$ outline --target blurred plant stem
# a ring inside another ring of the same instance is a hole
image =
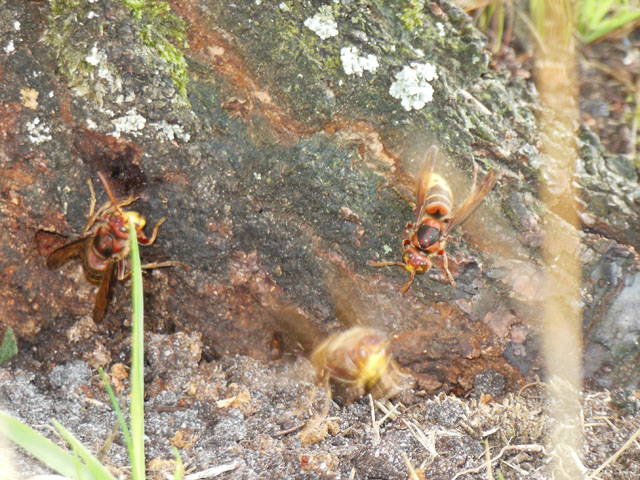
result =
[[[585,471],[580,460],[583,436],[579,395],[582,385],[582,314],[580,306],[580,292],[581,272],[579,259],[580,239],[578,235],[579,221],[576,207],[577,193],[574,182],[575,167],[577,159],[576,134],[579,123],[578,86],[576,75],[576,48],[573,34],[573,1],[542,0],[530,2],[531,12],[540,40],[535,60],[535,77],[541,104],[540,127],[542,146],[540,195],[547,209],[545,238],[543,249],[546,276],[544,297],[545,303],[543,314],[544,350],[548,383],[550,387],[549,415],[554,421],[551,450],[554,456],[554,478],[580,479]]]

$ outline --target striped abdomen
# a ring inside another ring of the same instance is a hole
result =
[[[439,218],[448,215],[451,210],[452,204],[452,193],[447,183],[439,174],[431,173],[428,180],[428,185],[425,196],[424,205],[424,213]]]

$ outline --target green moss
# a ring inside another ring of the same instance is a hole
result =
[[[412,31],[424,25],[423,13],[425,2],[425,0],[410,0],[403,2],[402,10],[399,16],[400,19],[406,28],[410,31]]]
[[[329,56],[324,59],[324,64],[326,68],[326,71],[330,72],[334,75],[340,74],[342,70],[342,64],[339,56],[335,55],[336,56]]]
[[[89,94],[101,105],[104,94],[115,86],[119,80],[112,65],[97,55],[91,55],[95,43],[92,39],[99,38],[102,33],[102,20],[96,17],[88,18],[93,5],[77,0],[52,0],[50,4],[51,10],[47,20],[49,25],[47,40],[55,52],[60,72],[67,78],[69,87],[73,89],[77,95],[81,96]],[[82,36],[78,35],[79,26],[82,27]]]
[[[182,96],[186,96],[186,88],[188,79],[187,72],[187,63],[182,50],[187,47],[186,38],[186,27],[183,21],[171,13],[169,4],[165,1],[151,0],[123,0],[125,5],[129,8],[134,17],[141,25],[140,36],[144,44],[154,49],[168,64],[171,77]]]
[[[51,2],[51,13],[56,16],[61,16],[73,11],[76,8],[81,5],[82,2],[79,0],[55,0]]]
[[[52,0],[50,4],[51,10],[48,16],[48,28],[47,40],[55,52],[60,72],[67,78],[69,86],[78,95],[92,95],[100,106],[105,95],[119,92],[121,83],[120,76],[117,68],[109,61],[105,52],[108,44],[100,44],[95,40],[104,37],[106,21],[100,10],[101,6],[80,0]],[[169,6],[166,2],[153,0],[123,0],[135,24],[142,43],[153,49],[167,64],[171,78],[182,96],[186,96],[187,74],[187,65],[182,50],[186,44],[186,28],[183,21],[169,12]],[[112,20],[108,28],[117,27],[117,22]],[[102,8],[112,8],[112,6],[102,4]]]

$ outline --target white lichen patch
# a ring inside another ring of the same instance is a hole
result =
[[[112,120],[115,130],[111,135],[115,137],[120,137],[122,133],[127,133],[136,136],[140,130],[144,129],[147,120],[134,109],[130,109],[124,116],[116,118]]]
[[[15,47],[14,42],[13,40],[9,40],[9,41],[3,49],[6,54],[9,54],[15,51]]]
[[[305,26],[313,31],[323,40],[338,35],[338,26],[333,15],[331,7],[326,5],[320,7],[318,12],[312,17],[307,18],[304,22]]]
[[[90,94],[95,96],[96,101],[101,108],[103,104],[103,98],[109,94],[116,95],[122,88],[122,82],[118,75],[113,73],[114,69],[108,61],[107,53],[104,50],[98,49],[95,44],[90,50],[88,55],[84,55],[84,59],[89,68],[84,72],[80,72],[80,75],[85,77],[82,81],[78,81],[76,85],[72,88],[73,94],[81,97]]]
[[[120,91],[122,87],[122,83],[119,77],[113,75],[107,64],[101,63],[98,68],[97,75],[100,78],[106,81],[110,88],[111,92],[115,92]]]
[[[49,126],[40,123],[39,117],[35,117],[32,121],[26,123],[27,135],[30,141],[37,145],[43,143],[43,142],[52,140],[52,136],[50,134],[50,130]]]
[[[422,64],[412,62],[409,66],[405,66],[402,70],[395,75],[396,80],[392,84],[389,91],[390,95],[395,98],[400,100],[402,105],[405,110],[409,111],[413,109],[417,110],[422,109],[425,105],[433,99],[433,88],[429,82],[437,78],[436,70],[434,65],[428,63]]]
[[[360,77],[364,71],[370,71],[371,73],[375,73],[379,65],[377,57],[372,54],[365,56],[358,56],[359,50],[355,47],[343,47],[341,51],[340,57],[345,74],[350,75],[354,74]]]
[[[163,138],[169,141],[173,141],[174,139],[178,139],[186,143],[190,140],[190,134],[186,133],[180,125],[170,124],[164,120],[162,120],[159,122],[150,123],[149,126],[157,130],[159,137]]]
[[[94,45],[90,51],[90,54],[85,57],[85,60],[91,65],[96,66],[105,61],[107,57],[106,53],[102,50],[98,50],[97,46]]]

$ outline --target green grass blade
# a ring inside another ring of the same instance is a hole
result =
[[[114,393],[110,384],[109,379],[105,373],[102,368],[99,368],[99,372],[102,378],[111,401],[113,408],[116,413],[117,418],[123,433],[129,456],[131,459],[133,456],[133,449],[131,436],[122,411],[118,401]]]
[[[586,16],[587,15],[594,10],[594,8],[595,0],[582,0],[584,1],[578,3],[578,7],[580,10],[582,14],[583,12]]]
[[[174,455],[176,462],[176,467],[174,471],[174,475],[173,479],[176,480],[183,480],[184,468],[178,449],[174,446],[173,449]]]
[[[504,34],[505,20],[505,8],[504,3],[500,2],[496,7],[496,11],[494,15],[495,28],[494,31],[494,39],[493,52],[497,53],[500,49],[504,40],[503,38]]]
[[[71,478],[78,478],[78,470],[82,480],[100,480],[85,465],[79,464],[76,458],[45,437],[4,412],[0,412],[0,433],[24,449],[40,461],[61,475]]]
[[[546,36],[544,25],[544,21],[546,10],[544,0],[530,0],[529,4],[530,14],[531,19],[536,31],[541,39],[543,41]]]
[[[71,447],[76,455],[77,455],[84,461],[89,472],[90,476],[81,476],[82,479],[94,478],[97,480],[116,480],[92,453],[69,431],[53,418],[51,422],[65,440]],[[76,459],[74,461],[80,472],[83,465]]]
[[[640,18],[640,10],[631,10],[633,11],[628,11],[607,19],[602,22],[591,32],[587,33],[584,37],[585,43],[589,43],[619,28]]]
[[[611,9],[616,0],[600,0],[594,8],[588,15],[588,22],[591,27],[598,25],[604,18]]]
[[[144,374],[143,366],[144,343],[144,314],[142,284],[142,276],[137,237],[133,223],[129,221],[129,228],[131,267],[131,287],[133,315],[132,322],[131,384],[130,422],[133,454],[131,459],[133,479],[144,480],[145,476],[144,431],[144,388],[143,384]]]

